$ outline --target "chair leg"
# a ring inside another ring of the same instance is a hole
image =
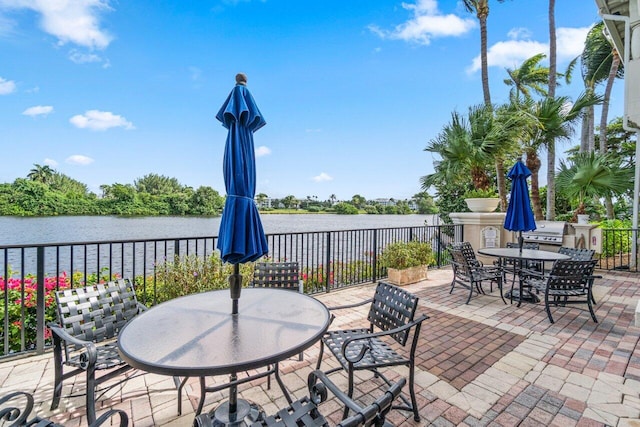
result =
[[[347,394],[349,398],[353,398],[354,380],[354,375],[353,371],[352,366],[349,366],[348,373],[348,390]],[[349,407],[345,405],[345,407],[343,413],[343,419],[347,419],[349,412]]]
[[[86,391],[86,411],[88,424],[94,423],[96,419],[95,398],[96,385],[95,374],[95,366],[91,366],[87,368],[86,376],[87,374]]]
[[[587,302],[590,313],[592,318],[595,323],[598,323],[598,321],[595,315],[595,312],[594,312],[591,298],[588,295],[587,300]]]
[[[550,302],[548,296],[549,295],[545,295],[545,310],[551,323],[552,323],[553,325],[554,321],[551,314],[550,306]]]
[[[465,304],[469,304],[470,301],[472,297],[473,293],[474,283],[472,282],[470,282],[469,287],[469,295]]]
[[[418,410],[414,387],[414,375],[415,377],[414,369],[414,365],[412,362],[409,368],[409,389],[412,406],[414,417],[414,422],[420,422],[420,416]]]
[[[323,355],[324,347],[324,343],[321,338],[320,343],[320,349],[318,359],[316,365],[316,370],[320,369],[321,364]]]
[[[54,385],[53,396],[51,405],[50,409],[52,410],[56,409],[59,405],[60,400],[62,391],[63,383],[63,372],[62,351],[60,340],[54,338]]]
[[[451,286],[449,294],[453,294],[452,293],[454,289],[456,280],[455,278],[455,274],[454,273],[454,277],[451,283]]]
[[[499,289],[500,295],[501,298],[504,304],[506,304],[506,300],[504,299],[503,290],[503,281],[502,276],[498,276],[497,279],[497,285]]]

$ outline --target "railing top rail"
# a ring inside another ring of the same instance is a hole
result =
[[[11,249],[20,249],[44,247],[61,247],[91,245],[116,244],[135,243],[145,243],[192,240],[212,239],[216,239],[219,236],[199,236],[177,237],[172,237],[145,239],[130,239],[89,241],[61,242],[25,244],[0,245],[0,250]],[[308,234],[354,232],[356,231],[391,230],[425,228],[436,228],[453,226],[449,224],[444,224],[440,225],[422,225],[395,227],[373,228],[350,229],[340,230],[325,230],[296,232],[276,233],[270,233],[266,236],[301,235]]]

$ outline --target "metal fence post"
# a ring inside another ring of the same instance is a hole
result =
[[[378,238],[378,230],[374,229],[372,246],[373,250],[372,259],[372,280],[375,284],[377,281],[378,275],[377,266],[377,262],[378,246],[377,242]]]
[[[327,293],[331,292],[330,291],[330,273],[331,267],[330,269],[331,253],[331,232],[327,232],[325,235],[327,240],[326,244],[325,263],[326,267],[325,268],[326,273],[325,274],[325,288]]]
[[[40,245],[37,249],[37,266],[36,270],[37,280],[37,294],[36,303],[37,307],[36,312],[36,350],[37,354],[44,354],[44,331],[46,326],[45,323],[45,294],[46,290],[45,283],[45,247]]]

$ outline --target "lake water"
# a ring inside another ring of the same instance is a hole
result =
[[[217,236],[221,217],[125,217],[103,216],[62,216],[60,217],[0,217],[0,245],[17,245],[72,242],[155,239]],[[298,232],[382,228],[412,226],[433,225],[438,224],[436,215],[346,215],[324,214],[269,214],[261,216],[265,233],[270,234]]]

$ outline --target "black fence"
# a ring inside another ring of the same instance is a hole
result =
[[[638,229],[602,229],[602,253],[599,261],[598,268],[606,270],[617,270],[639,272],[638,263],[640,259],[638,255],[639,244],[638,239]]]
[[[167,264],[188,257],[202,260],[209,259],[216,251],[217,236],[125,241],[108,241],[9,246],[0,246],[0,358],[34,351],[40,354],[49,343],[48,331],[45,327],[46,322],[55,319],[55,305],[53,292],[63,287],[77,287],[121,277],[132,278],[141,294],[142,303],[156,304],[157,278]],[[334,289],[375,281],[386,277],[386,270],[378,261],[378,257],[388,244],[398,241],[418,240],[431,243],[434,253],[434,263],[429,267],[436,268],[449,264],[449,258],[445,248],[449,243],[463,241],[463,229],[461,225],[428,226],[273,234],[267,235],[270,251],[267,257],[274,261],[289,261],[298,262],[307,293],[329,292]]]

